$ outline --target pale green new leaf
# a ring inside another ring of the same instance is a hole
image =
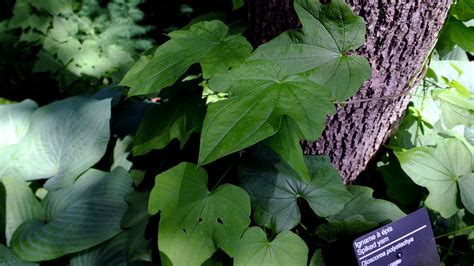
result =
[[[3,105],[0,105],[0,152],[2,147],[10,145],[19,143],[22,138],[24,137],[28,130],[30,123],[30,118],[33,112],[38,108],[37,104],[34,101],[28,100],[21,101],[23,102]]]
[[[459,184],[460,193],[462,202],[464,206],[470,213],[474,214],[474,197],[473,193],[474,189],[474,174],[472,171],[471,173],[463,176],[460,176],[458,180]]]
[[[239,242],[240,237],[250,222],[250,200],[248,194],[241,188],[228,184],[221,185],[212,191],[208,191],[207,184],[207,175],[205,170],[189,163],[182,163],[156,177],[155,186],[150,194],[149,209],[150,215],[161,211],[161,215],[158,236],[158,245],[160,249],[171,261],[175,265],[200,265],[210,257],[218,247],[231,256],[235,255]]]
[[[470,126],[474,125],[474,100],[462,95],[456,91],[446,90],[442,90],[438,91],[434,91],[433,94],[436,100],[439,100],[442,112],[441,116],[441,120],[449,129],[457,125],[461,125]]]
[[[131,183],[131,178],[123,168],[117,167],[113,172],[105,173],[95,170],[90,170],[83,175],[71,186],[57,190],[48,192],[43,204],[47,214],[47,223],[40,220],[31,220],[21,225],[14,234],[11,241],[12,250],[22,259],[30,261],[41,261],[54,259],[72,253],[90,248],[113,237],[121,232],[121,219],[128,207],[124,197],[132,190]]]
[[[214,91],[222,91],[229,92],[229,99],[210,104],[204,122],[201,136],[199,160],[200,165],[209,163],[219,158],[247,147],[265,139],[278,132],[283,116],[287,116],[295,122],[305,139],[316,140],[324,129],[326,115],[333,113],[335,109],[328,91],[315,83],[296,75],[289,76],[282,73],[281,67],[269,61],[251,61],[223,74],[219,74],[210,80],[209,87]]]
[[[0,148],[0,176],[11,176],[25,180],[48,179],[47,187],[60,187],[70,185],[75,178],[98,162],[105,152],[109,138],[109,123],[111,115],[110,104],[110,99],[98,100],[81,97],[74,97],[59,101],[37,109],[31,116],[28,131],[19,143]]]
[[[350,196],[343,184],[341,178],[335,169],[330,165],[329,158],[321,156],[306,156],[305,159],[306,164],[310,171],[312,178],[310,183],[305,181],[290,167],[279,159],[267,149],[262,149],[254,155],[252,161],[239,168],[239,175],[242,185],[250,195],[252,200],[252,208],[255,221],[258,224],[270,228],[275,232],[281,232],[286,230],[290,230],[298,224],[301,216],[299,208],[297,203],[299,198],[306,200],[311,208],[318,216],[325,217],[339,213],[344,207],[346,202],[350,201]]]
[[[133,163],[127,159],[131,152],[132,147],[133,143],[133,137],[129,135],[128,135],[123,138],[124,139],[117,138],[113,153],[113,163],[110,169],[110,171],[111,171],[117,167],[121,167],[125,169],[127,171],[129,171],[133,165]]]
[[[151,57],[145,66],[142,61],[138,63],[136,67],[142,71],[136,71],[134,67],[127,73],[120,84],[131,88],[128,95],[137,95],[158,92],[162,89],[171,85],[194,63],[200,63],[202,68],[204,78],[208,78],[218,72],[226,70],[243,62],[248,56],[252,49],[251,45],[241,35],[228,35],[229,28],[222,22],[217,20],[194,23],[189,29],[174,31],[169,34],[170,40],[158,48],[152,58]]]
[[[260,227],[252,227],[245,232],[240,242],[240,246],[234,259],[234,266],[259,265],[265,266],[280,265],[305,266],[308,258],[308,248],[303,240],[297,235],[290,231],[285,231],[278,234],[273,241],[268,241],[266,234]]]
[[[405,151],[395,153],[400,162],[402,168],[415,183],[428,189],[429,193],[425,203],[431,209],[439,212],[444,218],[448,218],[456,213],[459,209],[457,205],[458,191],[458,183],[461,176],[468,175],[473,171],[472,160],[472,155],[469,149],[460,140],[454,139],[446,139],[439,142],[436,147],[418,147]],[[470,177],[464,177],[466,185],[470,187]],[[464,198],[463,202],[467,200],[464,192]]]
[[[263,59],[270,60],[282,66],[284,72],[288,74],[294,74],[306,72],[305,76],[331,90],[332,98],[339,100],[344,100],[353,95],[366,79],[370,77],[371,73],[370,65],[364,57],[356,55],[348,55],[347,52],[361,46],[365,40],[365,24],[361,17],[355,16],[349,6],[342,0],[334,0],[327,4],[322,4],[318,1],[304,0],[297,0],[294,5],[299,18],[303,25],[302,30],[292,30],[284,33],[269,42],[262,45],[251,56],[250,60]]]
[[[5,217],[6,223],[5,233],[7,246],[9,245],[12,236],[16,229],[23,223],[31,219],[44,219],[44,212],[38,200],[34,195],[32,190],[29,188],[29,184],[22,180],[10,177],[5,177],[0,180],[0,198],[6,200],[0,204],[4,204],[5,212],[3,216]]]

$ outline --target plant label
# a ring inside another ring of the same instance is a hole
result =
[[[423,208],[399,220],[386,225],[377,229],[354,240],[353,245],[358,265],[363,266],[374,265],[372,266],[385,265],[393,266],[402,265],[440,265],[440,261],[432,229],[427,210]]]

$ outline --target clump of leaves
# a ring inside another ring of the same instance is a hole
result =
[[[123,0],[114,0],[109,2],[106,7],[102,7],[97,0],[71,1],[54,0],[48,1],[18,0],[15,5],[14,15],[9,21],[9,27],[13,29],[19,28],[22,30],[19,41],[42,46],[37,55],[37,60],[33,70],[39,72],[52,72],[63,88],[80,79],[87,79],[91,81],[96,81],[100,79],[105,83],[112,81],[117,81],[134,61],[138,54],[150,48],[152,43],[142,36],[151,28],[136,24],[143,18],[143,14],[138,7],[140,0],[127,1]]]

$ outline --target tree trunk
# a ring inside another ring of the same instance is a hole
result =
[[[369,0],[345,0],[353,9],[355,13],[363,17],[367,24],[366,44],[355,52],[367,57],[372,67],[372,76],[351,99],[352,103],[342,106],[338,106],[336,114],[328,118],[325,131],[316,143],[304,143],[303,147],[306,154],[327,154],[346,182],[354,180],[366,167],[370,160],[396,127],[397,122],[402,117],[410,98],[407,94],[413,91],[423,75],[420,70],[436,41],[438,33],[443,23],[452,0],[413,0],[407,1],[395,0],[391,1]],[[251,33],[256,32],[263,28],[261,20],[251,20]],[[258,16],[253,10],[249,9],[250,13],[249,17]],[[267,0],[267,5],[271,2],[283,2],[275,0]],[[266,13],[273,13],[272,9],[267,8]],[[294,4],[290,0],[284,2]],[[280,32],[288,29],[283,27]],[[392,95],[402,95],[396,98]]]

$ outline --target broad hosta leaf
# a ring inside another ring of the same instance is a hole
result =
[[[200,102],[192,99],[183,99],[178,101],[172,101],[155,105],[146,114],[137,132],[133,149],[133,154],[136,156],[145,154],[154,149],[162,149],[168,145],[175,138],[179,140],[182,148],[193,132],[199,132],[204,118],[204,109]]]
[[[309,172],[308,168],[305,163],[303,150],[300,144],[302,137],[297,128],[293,120],[289,119],[288,117],[284,117],[282,121],[281,127],[278,133],[264,141],[265,145],[269,147],[285,162],[295,170],[300,177],[307,182],[311,182],[311,176]]]
[[[205,170],[189,163],[182,163],[177,166],[161,174],[156,177],[155,186],[151,192],[149,204],[149,213],[154,214],[161,210],[161,216],[158,235],[158,245],[160,249],[171,261],[175,265],[200,265],[210,257],[218,247],[231,256],[234,256],[239,242],[240,236],[250,223],[250,200],[248,194],[242,189],[233,185],[225,184],[210,192],[207,187],[207,175]]]
[[[245,232],[240,242],[240,246],[234,259],[234,265],[238,266],[249,265],[284,265],[301,266],[306,265],[308,256],[308,248],[303,240],[295,234],[289,231],[284,231],[277,235],[273,241],[269,241],[264,231],[258,227],[252,227]]]
[[[328,217],[328,221],[347,221],[358,220],[362,217],[365,221],[379,223],[385,222],[389,220],[394,221],[406,215],[394,204],[386,200],[376,199],[372,197],[373,189],[366,187],[353,185],[348,187],[348,191],[352,194],[351,200],[345,205],[343,210],[336,215]]]
[[[124,199],[125,195],[131,191],[131,178],[124,169],[117,167],[113,172],[105,173],[95,170],[90,170],[83,175],[71,186],[61,189],[49,192],[44,201],[47,217],[47,223],[37,220],[31,220],[19,227],[12,237],[11,246],[14,253],[24,260],[33,261],[39,261],[55,259],[64,255],[84,250],[110,239],[122,231],[120,225],[121,219],[128,207]]]
[[[415,183],[428,189],[429,193],[425,203],[428,207],[440,213],[445,218],[452,216],[458,211],[458,207],[456,203],[458,196],[458,184],[461,176],[468,175],[473,171],[472,160],[472,155],[468,148],[460,141],[455,139],[446,139],[439,142],[435,148],[431,147],[418,147],[402,152],[395,153],[400,162],[402,168]]]
[[[348,5],[342,0],[334,0],[327,4],[322,4],[318,1],[304,0],[299,0],[294,2],[296,11],[304,29],[285,32],[269,42],[260,46],[251,57],[251,60],[262,59],[270,60],[280,64],[286,74],[293,74],[306,72],[306,76],[317,83],[329,88],[334,99],[343,100],[353,95],[360,87],[365,79],[369,78],[371,74],[371,69],[368,62],[364,57],[356,55],[348,55],[347,52],[357,48],[365,42],[365,24],[361,17],[355,16]]]
[[[39,264],[27,262],[20,259],[9,249],[3,245],[0,245],[0,265],[7,266],[34,266]]]
[[[330,165],[329,158],[321,156],[306,156],[305,160],[312,177],[311,183],[305,182],[286,164],[281,161],[268,151],[262,150],[254,157],[265,158],[264,160],[253,159],[252,162],[242,166],[239,170],[239,174],[241,181],[243,187],[247,190],[251,197],[255,222],[260,225],[270,228],[276,232],[280,232],[291,229],[299,223],[300,219],[300,211],[297,204],[298,198],[302,198],[306,200],[313,211],[319,216],[324,217],[336,214],[343,209],[345,203],[350,200],[350,195],[345,188],[336,170]]]
[[[227,26],[219,20],[200,22],[193,25],[187,30],[180,30],[169,33],[170,40],[158,48],[152,58],[145,59],[150,61],[145,64],[143,60],[137,64],[138,71],[133,68],[125,76],[121,83],[122,85],[131,87],[128,95],[137,95],[158,92],[162,89],[171,85],[194,63],[200,63],[202,68],[203,74],[206,79],[218,72],[227,70],[228,68],[239,64],[246,59],[252,49],[251,45],[241,35],[229,35]]]
[[[0,182],[0,198],[6,200],[0,204],[5,204],[5,212],[4,216],[6,221],[5,233],[7,245],[9,245],[12,236],[16,229],[23,223],[31,219],[37,219],[44,220],[44,212],[39,202],[35,197],[32,190],[29,188],[29,184],[21,180],[10,177],[4,177]]]
[[[216,75],[209,83],[209,87],[214,91],[225,91],[230,93],[230,98],[210,105],[204,121],[201,138],[199,160],[199,164],[206,164],[226,155],[243,149],[275,134],[279,130],[283,116],[287,116],[295,122],[305,138],[309,140],[317,140],[324,128],[326,116],[335,111],[328,91],[315,83],[298,76],[290,76],[282,74],[281,67],[269,61],[252,61],[225,73]]]
[[[24,136],[27,132],[30,124],[30,118],[32,114],[38,107],[36,103],[30,100],[25,100],[20,103],[16,103],[4,105],[0,105],[0,149],[5,146],[19,143]]]
[[[24,180],[30,180],[52,178],[47,182],[47,187],[60,187],[70,185],[76,177],[94,165],[105,153],[109,137],[109,122],[111,114],[110,105],[110,99],[100,101],[82,97],[74,97],[59,101],[37,109],[31,116],[28,131],[18,144],[6,146],[0,150],[0,176],[10,176],[20,178]]]
[[[118,235],[102,244],[92,248],[73,255],[69,265],[74,266],[87,266],[96,265],[107,266],[124,265],[122,266],[131,265],[143,265],[142,263],[138,263],[128,262],[127,249],[127,242],[130,236],[130,232],[123,232]]]

